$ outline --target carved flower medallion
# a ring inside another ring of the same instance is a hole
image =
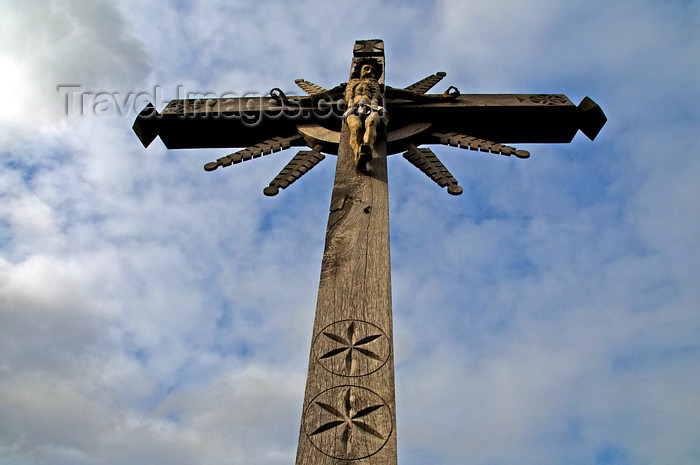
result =
[[[314,343],[314,352],[317,359],[324,368],[333,373],[344,376],[362,376],[372,373],[382,367],[388,359],[391,351],[391,345],[389,339],[381,329],[370,323],[358,320],[344,320],[332,324],[323,329],[316,337]]]
[[[392,414],[385,401],[371,390],[357,386],[340,386],[326,390],[314,398],[307,407],[304,414],[304,429],[312,444],[321,452],[333,458],[344,460],[358,460],[371,456],[380,450],[387,442],[393,429]]]
[[[566,104],[568,100],[564,95],[552,94],[539,94],[530,96],[530,101],[534,103],[546,105],[557,105]]]

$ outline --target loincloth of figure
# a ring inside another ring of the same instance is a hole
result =
[[[375,104],[370,104],[363,102],[359,102],[346,110],[346,111],[343,115],[343,119],[347,119],[351,115],[355,115],[359,117],[362,121],[366,120],[373,112],[378,113],[379,117],[384,121],[387,119],[387,113],[385,108],[379,105]]]
[[[380,84],[374,79],[351,79],[346,86],[345,97],[346,102],[354,102],[358,96],[358,87],[365,88],[359,95],[364,97],[372,103],[362,101],[351,104],[343,115],[343,119],[347,119],[349,115],[356,115],[363,121],[367,119],[372,113],[378,113],[383,122],[388,120],[388,115],[385,108],[375,102],[382,100],[382,94]]]

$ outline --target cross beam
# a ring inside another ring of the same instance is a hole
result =
[[[323,93],[315,98],[309,96],[261,97],[173,100],[159,113],[151,106],[143,109],[133,127],[145,147],[159,136],[168,149],[246,147],[271,137],[296,135],[300,126],[318,125],[334,132],[340,132],[345,103],[332,94]],[[588,96],[577,106],[564,95],[556,94],[462,94],[451,100],[428,102],[394,101],[391,106],[389,132],[417,122],[430,122],[434,131],[443,133],[456,132],[483,139],[506,143],[569,143],[579,129],[593,140],[606,122],[605,114]],[[328,153],[337,153],[337,141],[326,143]],[[407,149],[406,144],[389,153],[397,153]],[[303,140],[298,145],[307,145]]]

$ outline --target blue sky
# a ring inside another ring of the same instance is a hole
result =
[[[699,346],[700,202],[698,143],[700,8],[698,2],[527,0],[331,3],[318,0],[237,2],[51,1],[0,2],[0,87],[4,95],[0,123],[0,465],[58,465],[279,465],[294,461],[334,163],[332,156],[279,196],[267,199],[261,191],[296,152],[290,150],[209,174],[201,166],[230,150],[166,150],[158,139],[145,150],[130,129],[138,107],[123,114],[66,116],[61,85],[79,85],[85,92],[136,93],[161,88],[164,102],[176,96],[178,86],[204,93],[266,93],[275,86],[295,95],[294,79],[303,78],[329,88],[346,80],[354,40],[381,37],[386,45],[388,85],[401,88],[439,70],[448,74],[435,91],[454,85],[464,93],[563,93],[576,103],[588,95],[601,105],[610,120],[594,143],[579,133],[570,145],[518,144],[533,154],[527,161],[435,146],[434,150],[464,187],[464,195],[452,198],[398,155],[389,158],[399,462],[403,465],[519,464],[692,465],[700,463]]]

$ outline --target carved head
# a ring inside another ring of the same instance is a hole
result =
[[[363,78],[375,78],[376,80],[376,72],[373,66],[369,64],[364,64],[361,69],[360,72],[360,77]]]
[[[352,78],[372,78],[377,79],[381,76],[382,72],[382,68],[381,63],[377,60],[373,58],[364,58],[357,62],[352,74]]]

